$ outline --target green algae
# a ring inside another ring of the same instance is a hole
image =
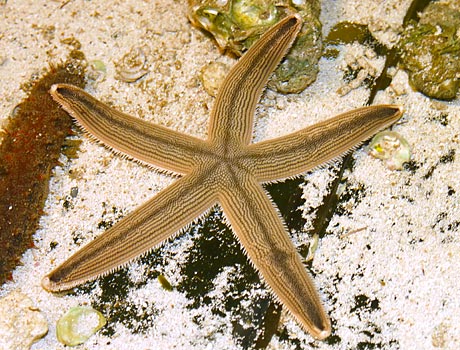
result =
[[[0,259],[0,284],[11,278],[11,272],[20,262],[22,254],[28,249],[34,246],[32,236],[38,228],[38,224],[48,192],[48,183],[53,169],[58,163],[58,159],[66,138],[71,132],[72,119],[52,99],[48,92],[52,84],[59,83],[68,83],[83,87],[85,82],[84,75],[84,63],[80,60],[70,59],[65,63],[50,67],[49,71],[40,79],[32,84],[27,98],[17,106],[4,127],[4,134],[0,147],[0,249],[2,253]],[[73,55],[82,57],[82,53]]]
[[[374,37],[369,30],[367,25],[360,24],[352,22],[345,21],[337,23],[334,27],[332,27],[325,40],[325,45],[330,45],[349,44],[355,42],[365,45],[378,49],[383,47]]]
[[[218,46],[223,50],[228,50],[238,56],[242,55],[264,32],[288,14],[297,13],[304,19],[303,27],[289,53],[276,70],[268,83],[268,87],[282,93],[299,93],[316,80],[318,69],[318,62],[322,53],[321,24],[319,20],[320,4],[318,0],[310,0],[299,2],[288,0],[275,1],[271,0],[232,0],[224,2],[217,0],[189,0],[189,9],[188,14],[189,18],[194,25],[205,30],[213,36]]]

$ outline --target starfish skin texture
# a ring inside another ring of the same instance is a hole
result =
[[[77,87],[63,84],[53,85],[50,92],[53,97],[78,123],[90,136],[112,150],[152,167],[178,174],[180,178],[80,250],[43,278],[42,285],[47,290],[55,292],[68,289],[111,272],[156,247],[191,223],[216,204],[220,205],[236,237],[247,255],[276,299],[282,304],[304,329],[317,339],[324,339],[331,334],[331,324],[314,285],[290,239],[284,223],[276,207],[261,184],[293,177],[341,156],[377,132],[396,122],[402,115],[401,108],[393,105],[370,106],[348,112],[285,136],[256,143],[251,143],[254,116],[257,103],[269,77],[286,53],[302,26],[302,19],[297,15],[291,15],[282,20],[266,32],[233,67],[220,89],[211,113],[207,140],[203,140],[168,129],[119,112],[104,104]]]

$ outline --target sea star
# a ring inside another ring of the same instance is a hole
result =
[[[44,278],[41,285],[49,291],[65,290],[110,272],[159,245],[216,204],[221,206],[231,227],[251,261],[275,296],[305,330],[318,339],[325,339],[331,333],[331,326],[312,281],[292,243],[279,213],[261,184],[295,176],[342,155],[373,134],[397,121],[402,113],[398,106],[388,105],[367,107],[351,111],[285,136],[257,143],[251,143],[253,121],[256,105],[269,76],[290,47],[302,25],[302,20],[297,14],[283,19],[264,34],[233,67],[220,90],[211,113],[208,138],[203,140],[167,129],[119,112],[102,103],[80,89],[71,85],[59,84],[53,86],[50,92],[54,99],[93,137],[114,151],[135,159],[145,164],[183,176],[72,256]]]

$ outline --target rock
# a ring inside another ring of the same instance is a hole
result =
[[[9,350],[13,349],[18,350],[29,350],[32,344],[47,334],[48,330],[47,321],[41,312],[33,304],[32,300],[28,296],[16,291],[14,291],[0,299],[0,340],[0,350]]]
[[[404,31],[398,46],[399,53],[401,57],[401,64],[408,73],[410,84],[418,91],[429,97],[444,100],[451,100],[455,98],[460,88],[460,38],[458,29],[460,25],[460,7],[457,0],[449,2],[431,2],[420,16],[419,23],[412,22]]]

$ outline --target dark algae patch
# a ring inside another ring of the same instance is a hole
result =
[[[182,270],[183,279],[179,285],[178,290],[185,293],[191,301],[188,308],[195,309],[204,306],[211,306],[211,313],[225,317],[226,313],[231,313],[231,321],[230,325],[232,334],[237,343],[244,349],[252,348],[258,341],[262,344],[270,340],[276,330],[279,318],[274,315],[276,320],[270,323],[270,328],[267,328],[265,323],[268,319],[267,311],[272,315],[278,306],[273,304],[271,297],[264,293],[255,298],[247,305],[243,306],[247,296],[243,291],[260,288],[262,284],[257,273],[248,260],[232,231],[223,222],[222,212],[216,208],[194,229],[194,244],[188,252],[188,259]],[[227,276],[227,288],[222,294],[216,297],[212,292],[215,288],[215,279],[227,267],[235,267]],[[196,317],[194,321],[199,325],[207,320],[201,317]]]
[[[0,284],[11,278],[11,272],[20,262],[22,254],[34,245],[32,236],[38,228],[38,224],[48,192],[49,182],[52,170],[58,163],[58,159],[66,137],[71,131],[72,119],[52,99],[48,92],[52,84],[59,83],[68,83],[83,87],[85,83],[84,74],[84,67],[83,62],[71,59],[66,62],[55,66],[51,66],[48,72],[31,87],[27,98],[16,107],[7,122],[3,132],[3,138],[0,145],[0,252]]]
[[[266,292],[258,274],[245,255],[233,233],[226,224],[221,211],[216,206],[208,214],[193,225],[182,234],[192,236],[193,243],[186,251],[187,258],[180,266],[182,279],[172,287],[168,281],[167,289],[173,289],[185,294],[189,300],[188,309],[195,310],[208,306],[214,315],[224,317],[231,314],[229,326],[236,343],[243,349],[265,349],[272,338],[277,335],[282,307]],[[164,288],[162,272],[171,253],[166,247],[160,247],[140,258],[140,263],[148,266],[141,281],[132,282],[129,277],[128,266],[98,279],[98,283],[90,282],[77,288],[77,293],[92,294],[94,299],[92,306],[96,309],[102,311],[108,320],[108,325],[100,332],[113,337],[117,332],[115,324],[119,323],[136,333],[146,334],[155,325],[157,310],[155,304],[156,296],[152,296],[151,302],[140,306],[127,299],[131,288],[141,288],[154,279],[158,279]],[[275,185],[265,186],[279,208],[289,230],[303,229],[304,220],[296,209],[303,203],[302,194],[299,184],[303,182],[303,177]],[[221,294],[215,294],[216,278],[229,267],[231,268],[226,277],[226,286]],[[195,315],[194,322],[199,325],[206,322],[205,316]],[[260,290],[247,304],[249,290]],[[181,238],[176,236],[168,241],[172,242]],[[95,292],[97,284],[99,292]]]

